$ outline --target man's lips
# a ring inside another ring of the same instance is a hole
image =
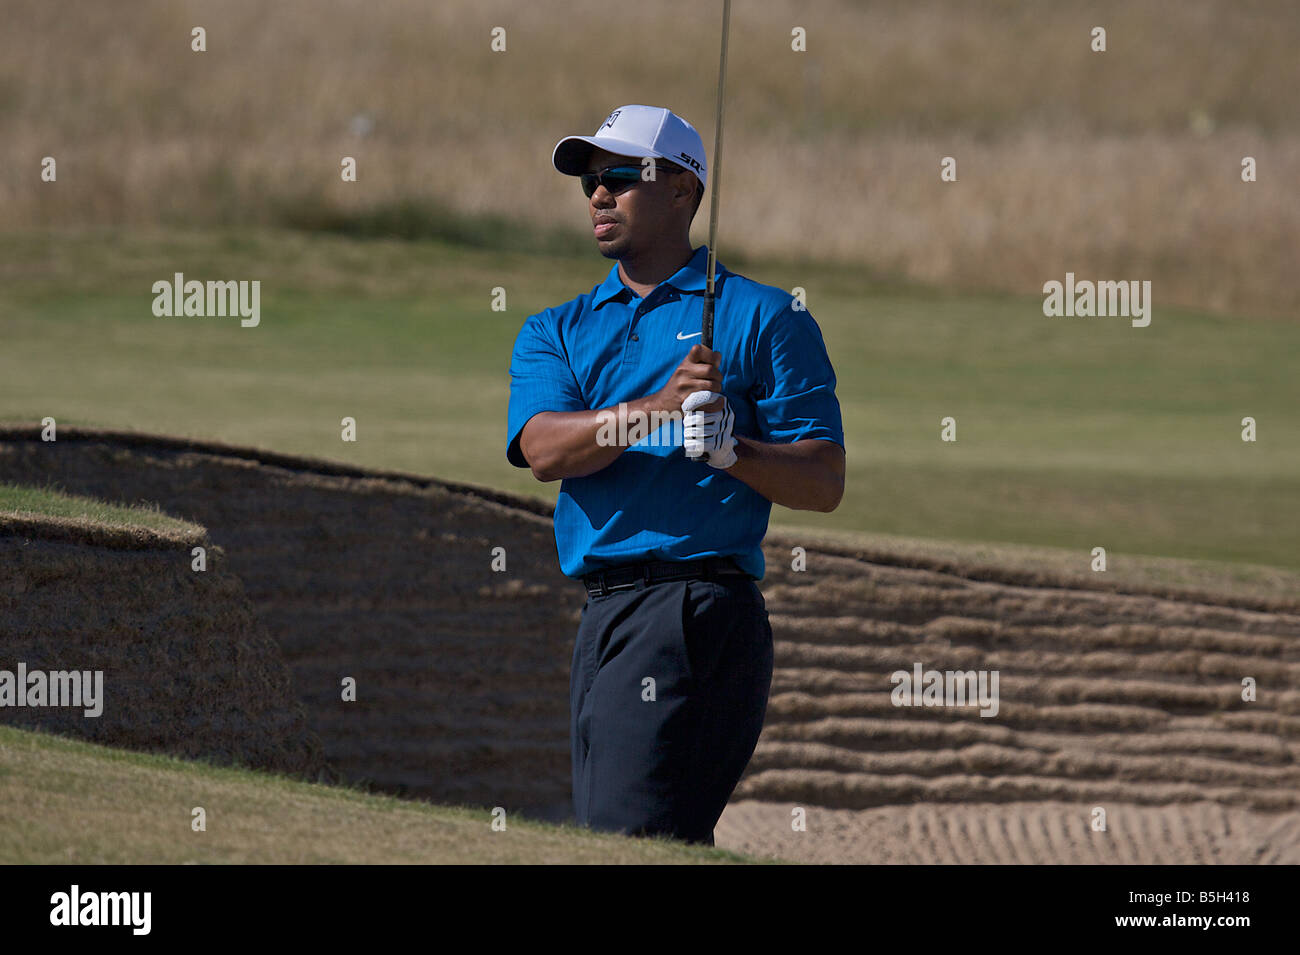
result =
[[[594,233],[595,237],[599,238],[604,236],[615,228],[618,224],[616,221],[608,217],[600,216],[594,220]]]

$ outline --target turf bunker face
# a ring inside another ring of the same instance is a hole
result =
[[[209,556],[206,572],[191,571],[190,542],[129,528],[79,527],[67,521],[0,518],[0,721],[78,737],[102,744],[243,765],[312,777],[325,768],[318,741],[311,736],[279,649],[256,620],[238,579],[226,571],[223,556],[206,541]]]
[[[156,501],[166,513],[202,524],[226,554],[228,571],[239,578],[261,624],[282,651],[311,729],[321,740],[326,760],[344,781],[441,802],[496,806],[558,821],[569,813],[568,662],[584,592],[558,572],[550,519],[482,494],[408,476],[380,476],[323,462],[139,436],[92,437],[65,428],[56,443],[0,440],[0,479],[36,484],[54,481],[69,491],[116,501]],[[507,572],[494,572],[492,548],[504,546]],[[355,701],[343,700],[346,679],[355,680]]]

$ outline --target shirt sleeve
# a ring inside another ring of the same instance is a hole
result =
[[[806,309],[796,310],[791,301],[769,322],[759,337],[756,359],[757,421],[761,440],[771,443],[788,443],[808,439],[828,440],[844,447],[841,411],[835,392],[836,378],[818,325]]]
[[[516,339],[510,364],[511,384],[507,426],[507,459],[518,468],[530,467],[519,446],[519,436],[529,419],[538,413],[546,411],[562,412],[586,410],[586,405],[564,350],[555,339],[552,313],[548,310],[528,317]]]

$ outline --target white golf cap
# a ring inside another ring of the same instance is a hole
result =
[[[613,110],[592,136],[571,136],[558,141],[553,153],[553,164],[558,171],[567,175],[579,175],[587,171],[587,161],[594,146],[618,155],[642,158],[649,156],[668,160],[694,172],[702,185],[706,181],[707,165],[703,141],[694,127],[668,109],[641,105],[626,105]]]

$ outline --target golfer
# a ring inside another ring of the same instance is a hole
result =
[[[689,229],[704,192],[708,165],[696,128],[667,109],[629,104],[613,111],[593,135],[564,138],[551,158],[557,171],[580,178],[599,252],[616,263],[592,291],[527,318],[512,349],[507,458],[543,482],[562,481],[553,520],[561,571],[584,582],[588,594],[575,643],[570,682],[573,800],[579,825],[637,835],[666,834],[686,841],[713,844],[713,829],[753,752],[763,724],[773,669],[772,635],[758,581],[765,570],[761,547],[772,506],[831,512],[842,498],[845,471],[842,426],[832,369],[818,325],[790,294],[716,266],[714,351],[699,343],[708,248],[690,246]],[[639,421],[663,423],[649,434]]]

